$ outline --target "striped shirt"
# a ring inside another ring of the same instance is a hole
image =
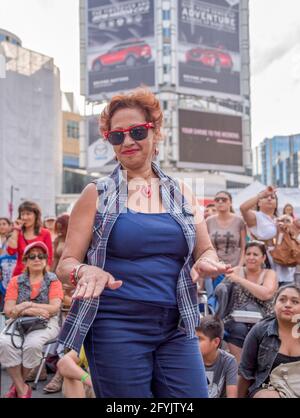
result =
[[[197,299],[197,285],[191,281],[190,271],[194,263],[193,252],[196,241],[196,234],[195,223],[192,209],[182,194],[178,182],[167,175],[153,162],[152,169],[159,179],[161,196],[163,205],[167,212],[178,222],[182,229],[189,249],[177,281],[176,296],[180,317],[178,327],[184,331],[188,338],[193,338],[195,334],[195,327],[199,325],[199,315]],[[96,183],[99,199],[94,222],[92,239],[86,258],[87,264],[103,268],[105,264],[107,246],[110,233],[119,215],[126,210],[128,191],[128,186],[125,173],[119,165],[110,176],[99,179]],[[100,297],[85,300],[79,299],[74,300],[66,319],[59,337],[59,342],[64,346],[79,352],[84,340],[97,313]]]

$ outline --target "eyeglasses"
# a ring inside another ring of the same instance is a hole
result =
[[[39,260],[43,260],[47,258],[47,255],[45,254],[31,254],[26,257],[30,260],[35,260],[37,257]]]
[[[120,129],[111,131],[108,131],[104,132],[104,137],[109,141],[111,145],[120,145],[124,142],[125,138],[125,133],[128,132],[131,138],[136,141],[140,141],[148,137],[148,130],[154,127],[153,123],[149,122],[124,129]]]
[[[218,203],[223,203],[224,201],[224,203],[228,201],[229,199],[226,197],[217,197],[213,200]]]

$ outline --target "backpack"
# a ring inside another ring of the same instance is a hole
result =
[[[300,231],[293,224],[285,226],[284,230],[279,231],[276,238],[275,248],[269,252],[272,256],[275,263],[288,267],[294,267],[298,264],[300,264]]]

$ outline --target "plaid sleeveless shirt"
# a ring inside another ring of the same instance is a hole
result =
[[[184,331],[188,338],[193,338],[195,334],[195,327],[199,325],[200,319],[197,300],[197,285],[191,281],[190,271],[194,263],[193,255],[196,239],[196,233],[192,209],[182,194],[177,181],[168,176],[153,162],[152,167],[160,182],[160,192],[164,208],[178,223],[181,227],[188,245],[188,254],[185,260],[177,281],[176,296],[180,317],[178,327]],[[95,182],[99,196],[97,209],[94,222],[92,240],[87,252],[86,259],[87,264],[103,268],[105,264],[107,244],[112,229],[119,215],[126,210],[128,190],[127,181],[119,164],[111,175]],[[62,346],[73,349],[78,353],[97,313],[100,297],[84,300],[74,300],[59,336],[59,341]]]

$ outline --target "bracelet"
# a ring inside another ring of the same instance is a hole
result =
[[[90,377],[89,374],[90,373],[86,373],[81,377],[80,381],[83,383],[85,383],[86,380]]]
[[[76,266],[72,269],[72,270],[70,274],[70,280],[71,284],[75,287],[77,286],[78,278],[79,271],[81,267],[86,266],[86,264],[80,264]]]

